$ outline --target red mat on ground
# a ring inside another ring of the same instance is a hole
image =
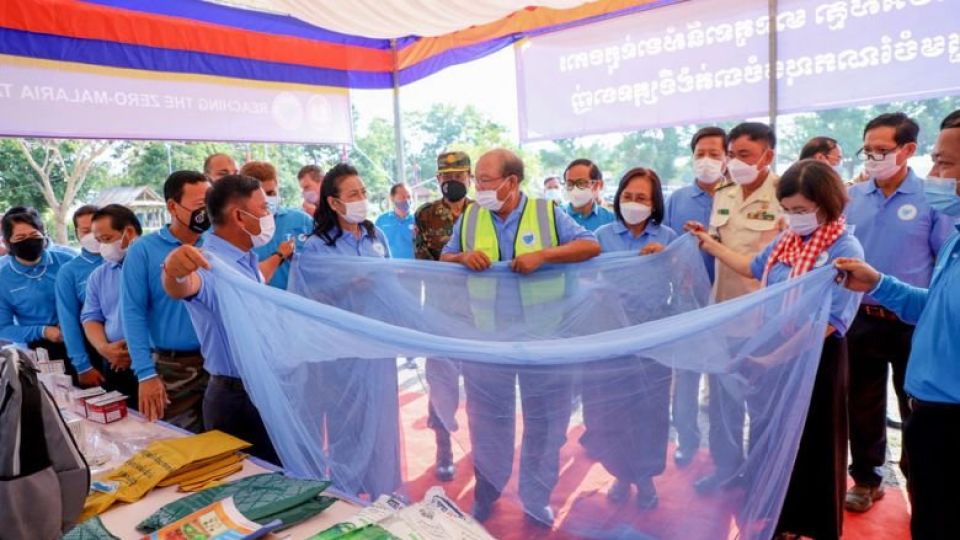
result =
[[[689,532],[688,538],[716,538],[716,531],[731,530],[730,538],[736,538],[736,528],[730,526],[733,517],[729,511],[708,515],[703,511],[691,513],[690,509],[703,499],[692,487],[693,482],[712,468],[708,453],[704,449],[689,466],[679,469],[669,459],[666,471],[655,480],[661,500],[656,510],[640,510],[630,503],[615,507],[606,501],[605,494],[613,480],[603,467],[586,456],[577,441],[583,428],[579,426],[571,430],[560,455],[560,478],[551,500],[559,526],[575,526],[584,517],[595,526],[619,524],[618,529],[605,529],[609,533],[616,531],[636,538],[646,534],[653,538],[662,537],[669,530],[676,537],[675,527],[681,526]],[[404,436],[404,459],[409,481],[406,487],[411,498],[418,501],[430,487],[440,484],[434,477],[435,447],[433,433],[426,425],[427,397],[422,392],[405,392],[401,397],[401,419]],[[844,523],[844,540],[910,539],[907,501],[901,490],[888,488],[886,497],[864,515],[847,514]],[[571,538],[563,533],[546,531],[527,522],[517,499],[505,496],[495,505],[493,516],[484,524],[494,536],[501,539]],[[472,508],[474,480],[465,412],[462,407],[457,416],[461,431],[455,435],[454,450],[458,470],[453,481],[442,484],[447,494],[467,512]],[[515,455],[514,473],[505,492],[516,493],[519,458],[519,448]],[[732,501],[738,496],[734,491],[716,495]]]

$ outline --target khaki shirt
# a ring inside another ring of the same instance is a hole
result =
[[[776,188],[779,178],[771,170],[761,187],[744,200],[742,188],[735,184],[720,187],[715,194],[709,225],[710,234],[720,239],[721,243],[739,253],[753,257],[760,253],[766,245],[773,241],[783,228],[780,205],[776,197]],[[738,297],[759,289],[761,285],[759,280],[742,276],[717,258],[716,263],[716,274],[713,291],[715,301],[719,302]]]

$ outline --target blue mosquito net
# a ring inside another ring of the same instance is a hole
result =
[[[584,263],[546,267],[529,276],[516,275],[501,263],[480,274],[446,263],[298,254],[291,273],[290,292],[259,286],[214,263],[224,328],[247,390],[260,411],[286,470],[294,476],[331,479],[338,489],[363,501],[396,492],[418,501],[433,484],[438,432],[452,432],[456,476],[443,487],[468,512],[476,497],[496,501],[486,527],[497,538],[771,538],[782,505],[802,431],[823,342],[836,271],[826,268],[732,301],[710,306],[708,281],[694,237],[684,236],[657,255],[611,254]],[[691,465],[679,469],[670,458],[677,440],[670,426],[670,400],[676,373],[701,373],[715,378],[724,398],[746,412],[710,426],[705,409],[699,413],[703,444]],[[733,459],[737,474],[724,491],[702,495],[692,488],[695,480],[716,468],[708,439],[738,449]],[[615,479],[636,483],[653,482],[658,498],[655,504],[613,503],[606,496]],[[548,505],[557,513],[554,528],[548,532],[524,518],[524,509]]]

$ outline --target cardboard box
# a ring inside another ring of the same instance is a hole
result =
[[[127,408],[126,401],[128,396],[115,391],[103,395],[92,398],[86,400],[86,411],[88,420],[104,424],[110,423],[118,421],[127,416]]]
[[[87,417],[86,402],[89,399],[106,394],[106,391],[101,387],[94,387],[89,389],[79,390],[81,389],[74,390],[69,393],[69,401],[71,409],[75,413],[85,418]]]

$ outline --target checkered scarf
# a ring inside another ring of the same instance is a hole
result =
[[[806,243],[796,232],[789,230],[782,235],[768,258],[763,276],[763,282],[766,283],[767,276],[774,265],[779,262],[791,267],[790,278],[797,277],[811,270],[822,252],[835,243],[845,230],[846,218],[842,216],[837,220],[823,225],[816,230]]]

